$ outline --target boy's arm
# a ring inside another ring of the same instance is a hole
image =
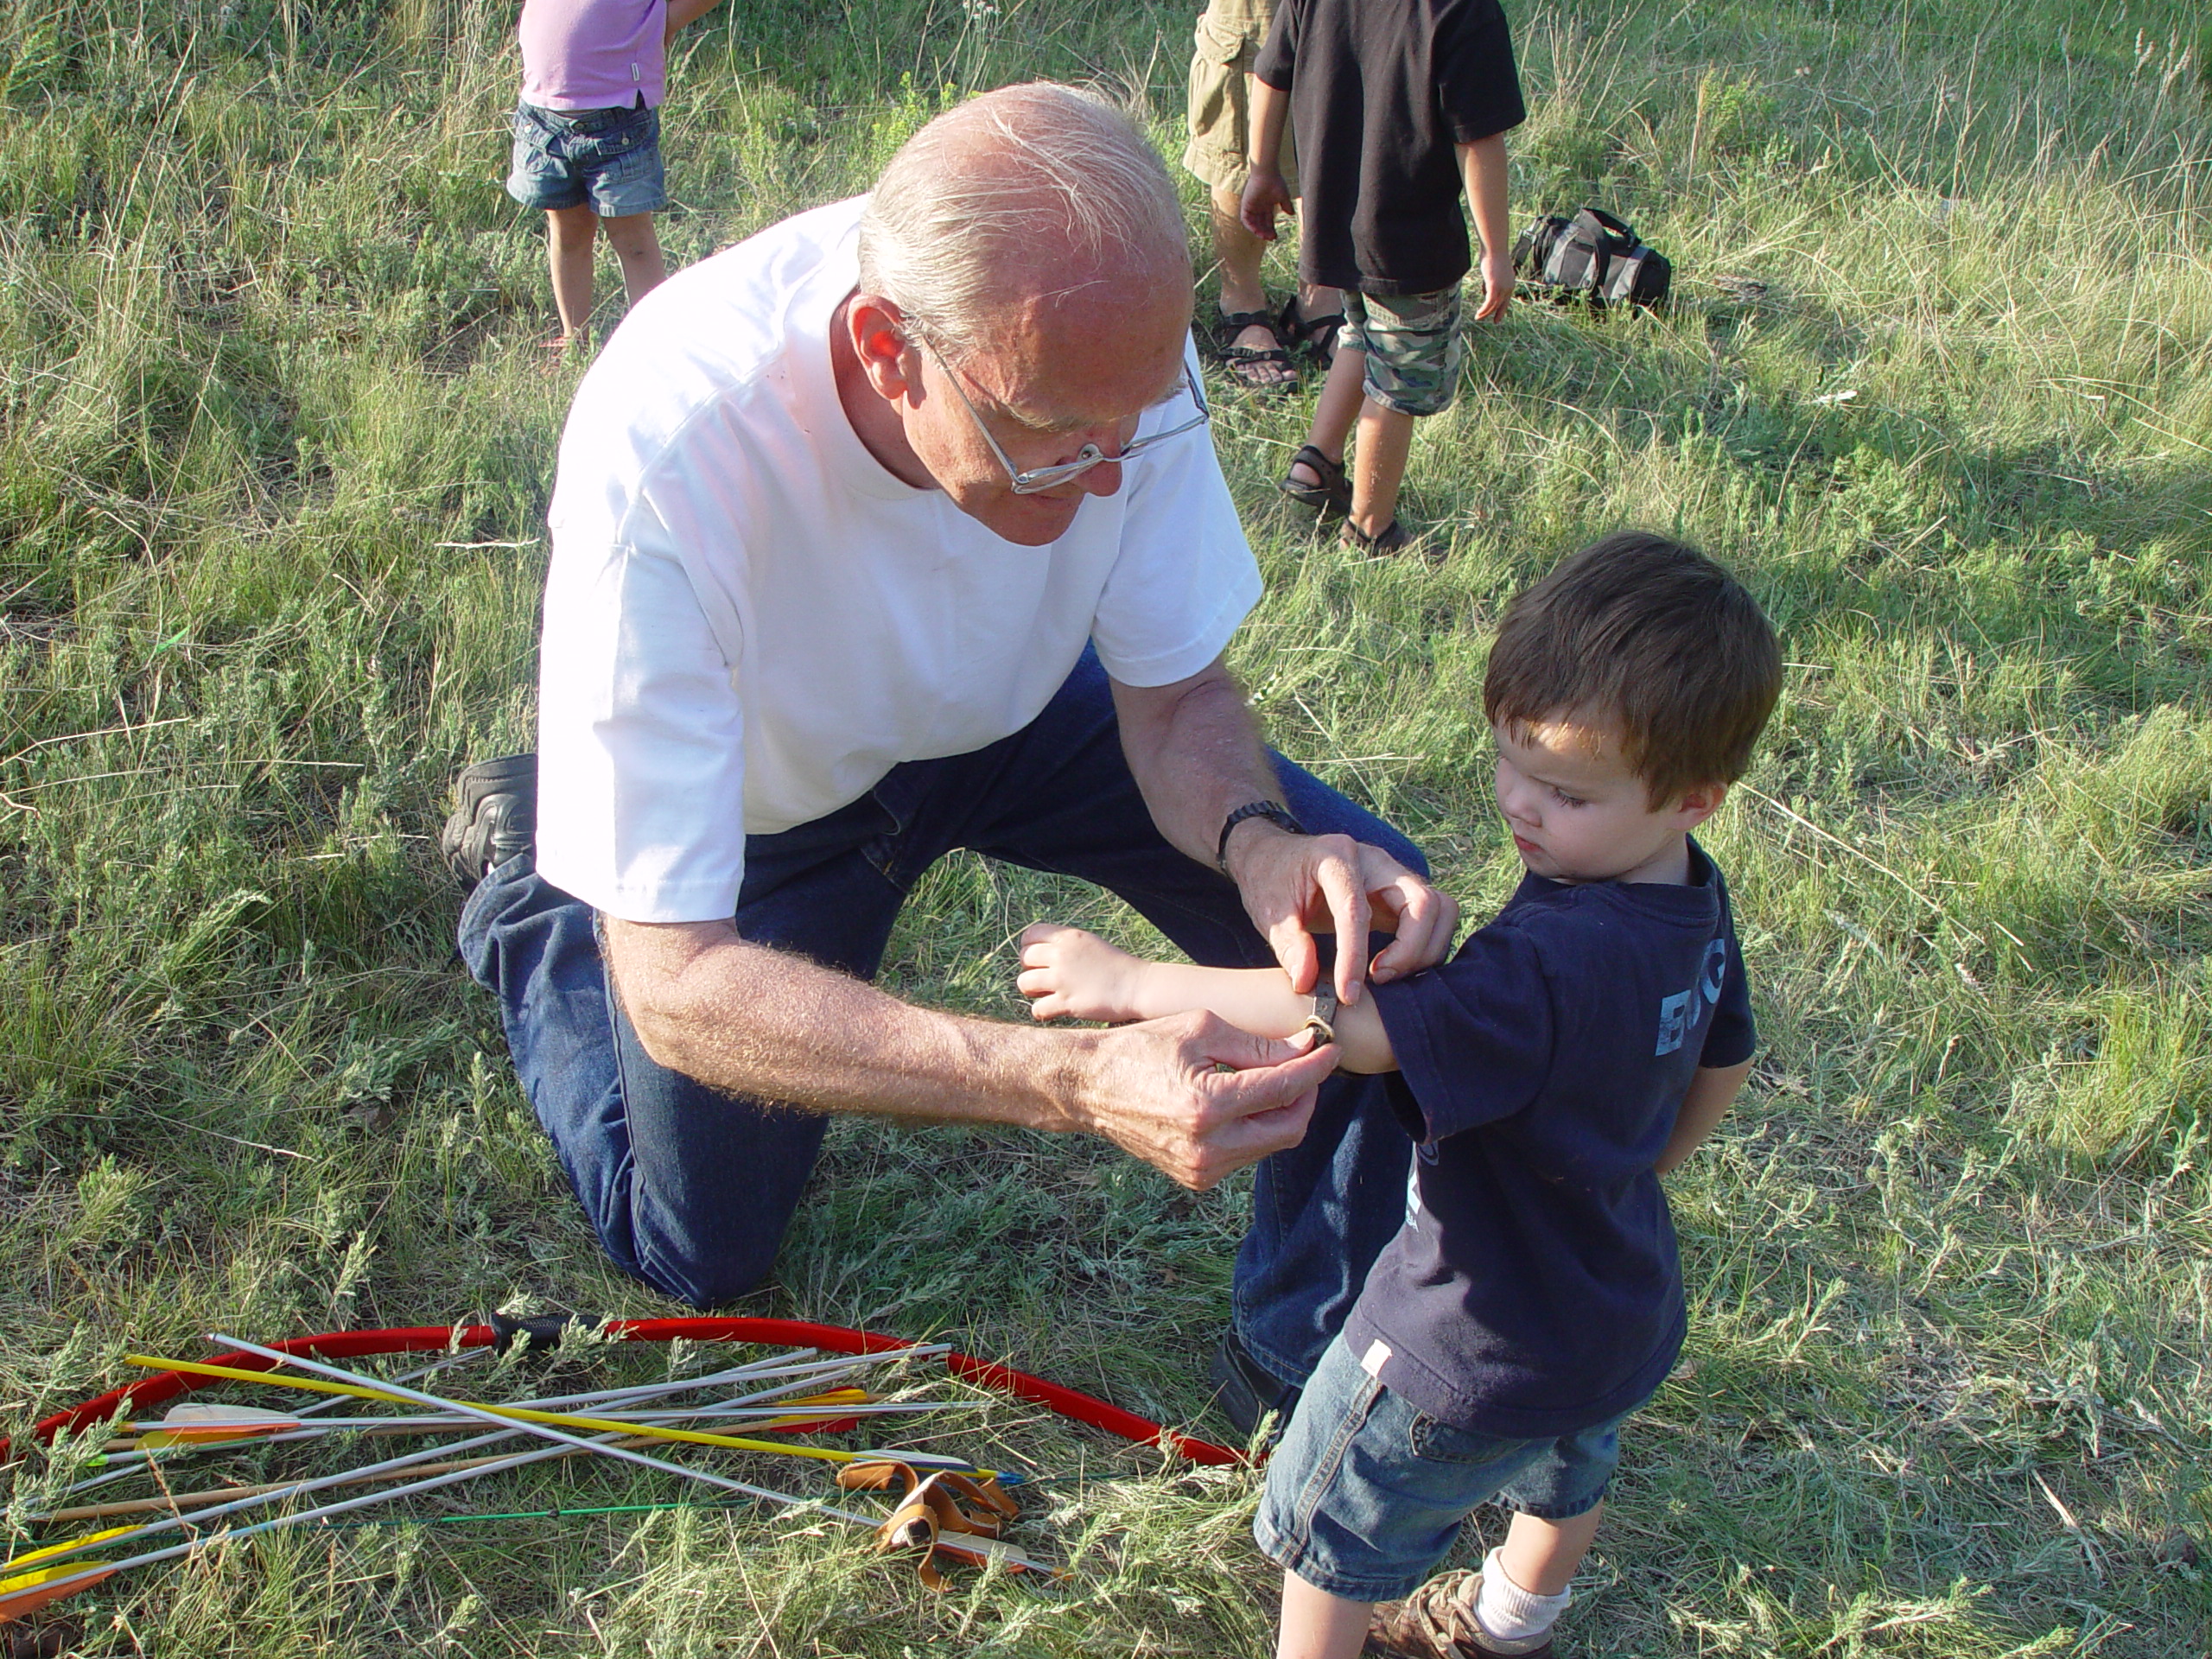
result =
[[[1504,315],[1515,290],[1508,199],[1508,162],[1505,135],[1500,132],[1471,144],[1457,145],[1465,184],[1483,254],[1481,265],[1485,292],[1476,321],[1493,320]]]
[[[1033,1014],[1040,1020],[1069,1017],[1117,1022],[1152,1020],[1202,1007],[1254,1035],[1294,1038],[1313,1011],[1313,998],[1293,993],[1287,976],[1279,968],[1237,970],[1143,961],[1080,929],[1039,922],[1022,934],[1019,988],[1033,1000]],[[1371,996],[1339,1010],[1332,1022],[1342,1069],[1357,1073],[1397,1070],[1395,1054]]]
[[[1295,210],[1280,168],[1281,145],[1288,108],[1288,92],[1248,74],[1249,173],[1240,207],[1240,219],[1248,231],[1264,240],[1275,240],[1274,219]]]
[[[1677,1166],[1709,1137],[1733,1102],[1753,1065],[1750,1059],[1731,1067],[1698,1069],[1680,1110],[1673,1133],[1654,1166],[1656,1173],[1663,1178]]]
[[[721,3],[721,0],[669,0],[665,16],[664,43],[672,43],[675,37],[683,29]]]

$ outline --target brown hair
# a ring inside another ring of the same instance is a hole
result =
[[[1520,727],[1579,715],[1617,726],[1627,762],[1645,784],[1655,810],[1701,784],[1732,782],[1741,776],[1780,693],[1782,664],[1777,633],[1750,594],[1718,565],[1694,548],[1653,534],[1624,531],[1605,537],[1567,559],[1513,600],[1502,620],[1485,675],[1483,707],[1492,726]]]

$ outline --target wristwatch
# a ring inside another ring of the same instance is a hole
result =
[[[1230,837],[1236,825],[1251,818],[1263,818],[1294,835],[1305,836],[1310,833],[1280,802],[1262,799],[1241,805],[1228,814],[1224,823],[1217,842],[1217,864],[1224,875],[1230,875],[1226,855]]]

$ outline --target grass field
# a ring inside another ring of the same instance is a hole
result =
[[[1408,506],[1449,545],[1438,561],[1362,563],[1311,535],[1271,491],[1306,406],[1249,407],[1221,387],[1216,436],[1271,585],[1236,653],[1281,746],[1414,832],[1475,912],[1503,898],[1516,867],[1489,812],[1478,692],[1487,626],[1510,591],[1589,535],[1628,522],[1683,533],[1735,565],[1772,610],[1793,666],[1762,761],[1708,838],[1732,877],[1768,1050],[1738,1115],[1673,1185],[1694,1307],[1686,1362],[1641,1421],[1566,1636],[1578,1654],[2202,1658],[2211,1641],[2212,1408],[2212,95],[2198,10],[2183,0],[1556,0],[1511,5],[1534,118],[1515,138],[1514,216],[1609,204],[1677,260],[1679,302],[1656,319],[1522,309],[1475,339],[1465,397],[1419,431]],[[458,764],[529,742],[543,506],[572,371],[549,372],[540,232],[502,196],[512,8],[480,0],[17,0],[0,10],[0,1414],[10,1430],[120,1381],[122,1352],[537,1306],[671,1312],[603,1266],[506,1066],[494,1011],[450,957],[457,899],[431,839]],[[1061,1599],[971,1576],[943,1599],[830,1537],[701,1513],[282,1535],[70,1605],[81,1654],[1259,1655],[1272,1625],[1272,1575],[1249,1543],[1249,1478],[1189,1474],[1036,1424],[1011,1440],[1060,1469],[1043,1533],[1089,1576]],[[1243,1211],[1241,1184],[1193,1198],[1097,1145],[845,1124],[760,1310],[930,1334],[1179,1421],[1194,1420]],[[865,184],[892,146],[947,96],[1033,74],[1110,76],[1143,99],[1174,155],[1188,35],[1181,6],[853,0],[836,11],[734,0],[686,37],[668,116],[673,263]],[[931,876],[903,926],[888,978],[921,1000],[1011,1016],[1011,935],[1039,913],[1135,931],[1096,896],[962,858]],[[471,1491],[487,1510],[671,1497],[653,1478],[571,1473]]]

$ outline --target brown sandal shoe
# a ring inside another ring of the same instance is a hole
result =
[[[1348,519],[1340,531],[1341,544],[1371,557],[1386,556],[1406,550],[1416,539],[1395,517],[1390,524],[1371,537],[1361,531]]]
[[[1319,316],[1306,317],[1295,295],[1286,304],[1275,324],[1277,334],[1285,338],[1294,353],[1302,353],[1324,371],[1333,365],[1339,333],[1347,320],[1342,311]]]
[[[1291,460],[1292,469],[1303,466],[1319,481],[1309,484],[1287,471],[1278,485],[1278,489],[1291,499],[1326,515],[1348,513],[1351,500],[1352,488],[1342,462],[1330,461],[1319,448],[1309,443],[1300,447]]]
[[[1233,314],[1221,313],[1214,334],[1214,349],[1233,379],[1248,391],[1271,396],[1288,393],[1296,388],[1299,378],[1271,313],[1262,310]],[[1265,347],[1236,345],[1236,336],[1251,327],[1267,329],[1274,344]]]

